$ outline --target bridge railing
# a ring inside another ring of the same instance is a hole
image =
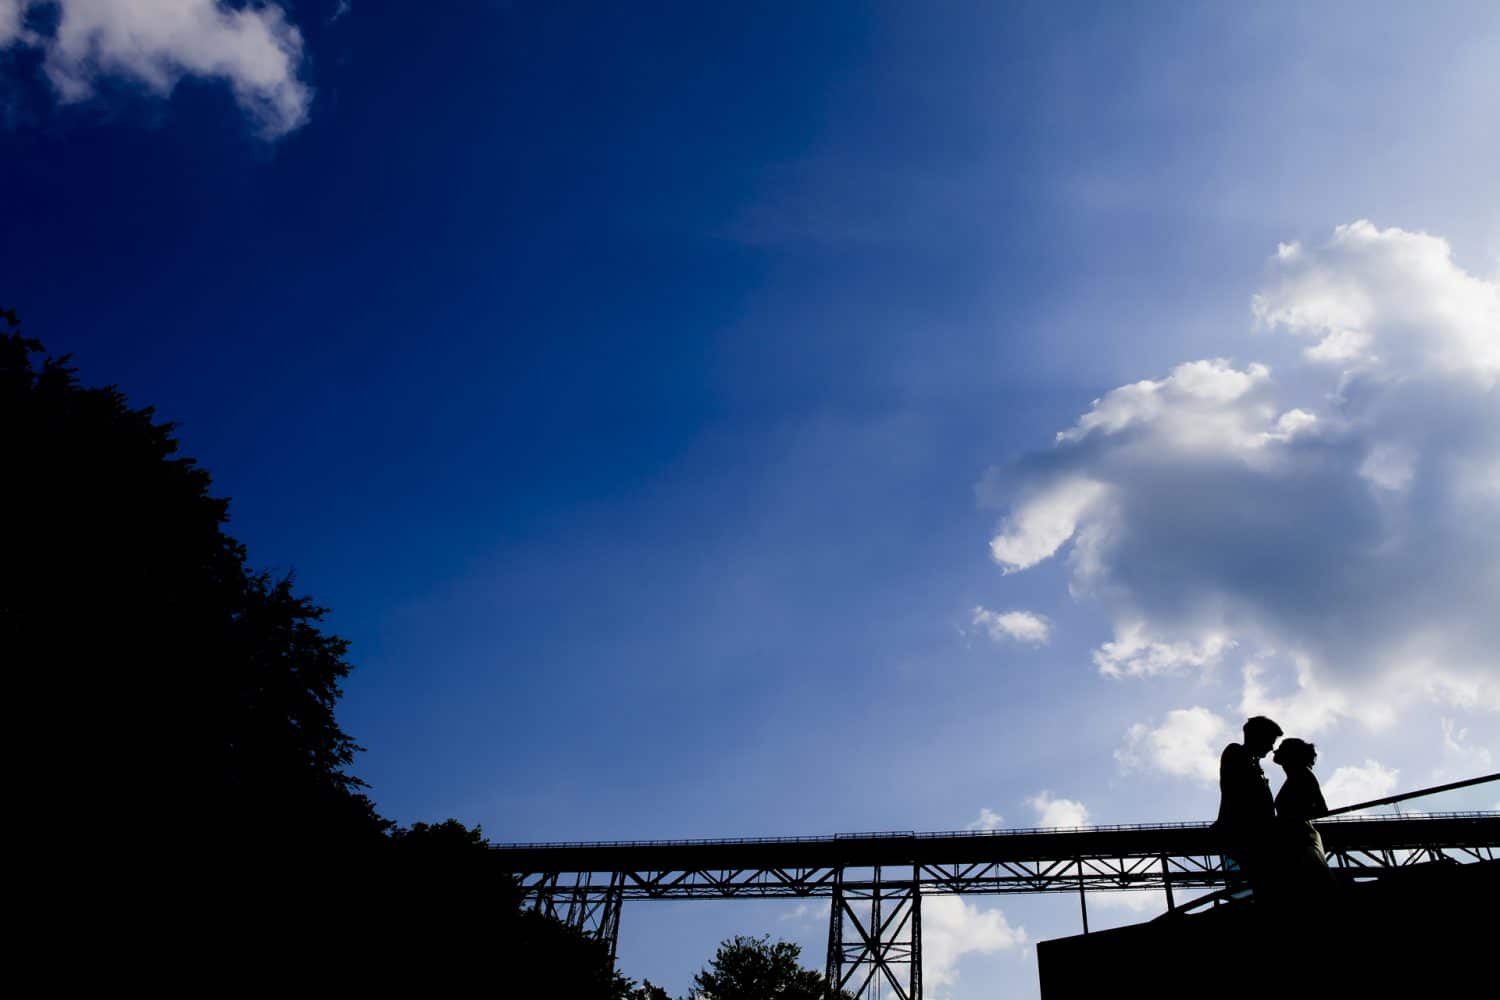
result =
[[[879,831],[825,835],[730,838],[715,838],[491,843],[494,850],[537,849],[662,847],[800,844],[829,844],[853,840],[908,838],[921,841],[960,838],[994,838],[1060,834],[1126,831],[1135,832],[1208,829],[1212,825],[1204,821],[1150,824],[1107,824],[1067,827],[1010,828],[986,830],[928,831]],[[1318,826],[1387,821],[1395,822],[1419,818],[1436,819],[1461,819],[1494,816],[1495,810],[1433,812],[1410,811],[1399,814],[1352,815],[1319,821]],[[1370,808],[1368,804],[1349,809]]]

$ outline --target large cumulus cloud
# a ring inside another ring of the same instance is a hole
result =
[[[306,122],[312,91],[298,76],[303,54],[302,33],[288,21],[282,8],[274,3],[231,5],[218,0],[58,0],[55,29],[46,34],[27,26],[24,15],[29,9],[47,6],[35,0],[0,0],[0,48],[13,44],[31,45],[44,51],[44,71],[63,102],[83,101],[94,94],[96,82],[105,75],[131,79],[154,94],[166,96],[184,75],[222,79],[230,85],[237,100],[268,138],[283,135]]]
[[[1029,456],[1011,475],[1008,512],[989,547],[1006,572],[1019,572],[1053,557],[1068,560],[1073,592],[1096,597],[1111,617],[1115,636],[1094,654],[1099,670],[1113,676],[1168,674],[1210,667],[1233,655],[1244,672],[1244,707],[1293,714],[1308,732],[1346,716],[1379,726],[1413,698],[1500,711],[1500,389],[1500,285],[1465,271],[1442,238],[1359,222],[1340,227],[1320,246],[1280,246],[1252,312],[1266,336],[1304,339],[1299,361],[1280,372],[1258,362],[1213,358],[1185,363],[1160,376],[1116,388],[1099,399],[1045,451]],[[1290,678],[1290,694],[1273,695],[1269,678],[1279,670]]]

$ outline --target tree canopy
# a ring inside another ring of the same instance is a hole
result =
[[[13,682],[21,798],[28,817],[48,819],[51,848],[101,844],[83,858],[103,861],[77,876],[83,896],[59,892],[69,903],[98,896],[97,876],[132,878],[175,922],[145,921],[137,929],[164,939],[214,982],[228,969],[311,978],[349,992],[358,987],[430,989],[435,977],[499,976],[513,995],[632,1000],[635,985],[616,972],[606,944],[523,906],[523,891],[489,851],[482,830],[454,819],[399,828],[379,815],[350,768],[360,748],[334,716],[349,671],[348,641],[323,629],[324,608],[295,590],[293,578],[251,569],[245,546],[228,534],[229,500],[214,496],[209,472],[179,452],[173,424],[157,420],[152,407],[134,408],[116,387],[86,388],[66,357],[46,357],[41,342],[21,335],[14,312],[0,311],[0,658]]]
[[[526,907],[520,885],[499,866],[480,829],[453,819],[401,828],[380,816],[349,768],[360,748],[334,716],[349,671],[348,641],[323,629],[324,608],[295,590],[293,577],[251,569],[245,546],[228,534],[229,500],[213,495],[210,473],[180,453],[173,423],[158,421],[152,407],[134,408],[115,386],[85,387],[66,357],[46,357],[41,343],[20,334],[14,312],[0,310],[0,657],[14,686],[23,802],[68,837],[157,850],[112,856],[109,867],[139,867],[153,896],[176,895],[176,948],[212,976],[252,961],[262,975],[295,974],[338,985],[430,989],[435,978],[497,975],[509,995],[604,1000],[669,1000],[663,989],[621,977],[604,943]],[[824,1000],[823,977],[797,966],[797,945],[736,937],[696,978],[692,996],[701,1000]]]
[[[225,532],[229,502],[212,494],[212,478],[191,458],[179,456],[173,424],[156,420],[153,408],[133,408],[118,389],[83,387],[67,357],[38,359],[43,345],[18,333],[15,313],[6,311],[0,343],[0,417],[6,488],[0,491],[0,527],[5,555],[0,580],[0,628],[7,662],[48,763],[62,765],[30,790],[70,812],[87,802],[96,822],[117,836],[174,818],[221,837],[252,837],[264,843],[375,842],[387,827],[348,770],[359,748],[333,712],[349,669],[346,640],[321,629],[325,609],[295,591],[292,578],[251,570],[244,546]]]
[[[768,936],[756,937],[738,936],[722,943],[709,965],[695,976],[689,1000],[826,1000],[831,996],[848,996],[830,993],[824,974],[801,967],[799,963],[801,949],[797,944],[783,941],[771,942]]]

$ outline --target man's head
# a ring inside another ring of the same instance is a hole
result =
[[[1276,741],[1282,734],[1282,730],[1277,723],[1267,717],[1257,716],[1248,719],[1243,725],[1244,745],[1251,754],[1257,757],[1262,757],[1269,753]]]

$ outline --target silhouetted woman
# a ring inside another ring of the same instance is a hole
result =
[[[1311,769],[1317,758],[1315,745],[1289,736],[1281,741],[1272,759],[1284,769],[1287,778],[1275,798],[1276,816],[1276,846],[1275,853],[1278,881],[1283,892],[1296,896],[1323,892],[1332,886],[1333,878],[1327,867],[1321,837],[1312,821],[1329,812],[1318,781]]]

